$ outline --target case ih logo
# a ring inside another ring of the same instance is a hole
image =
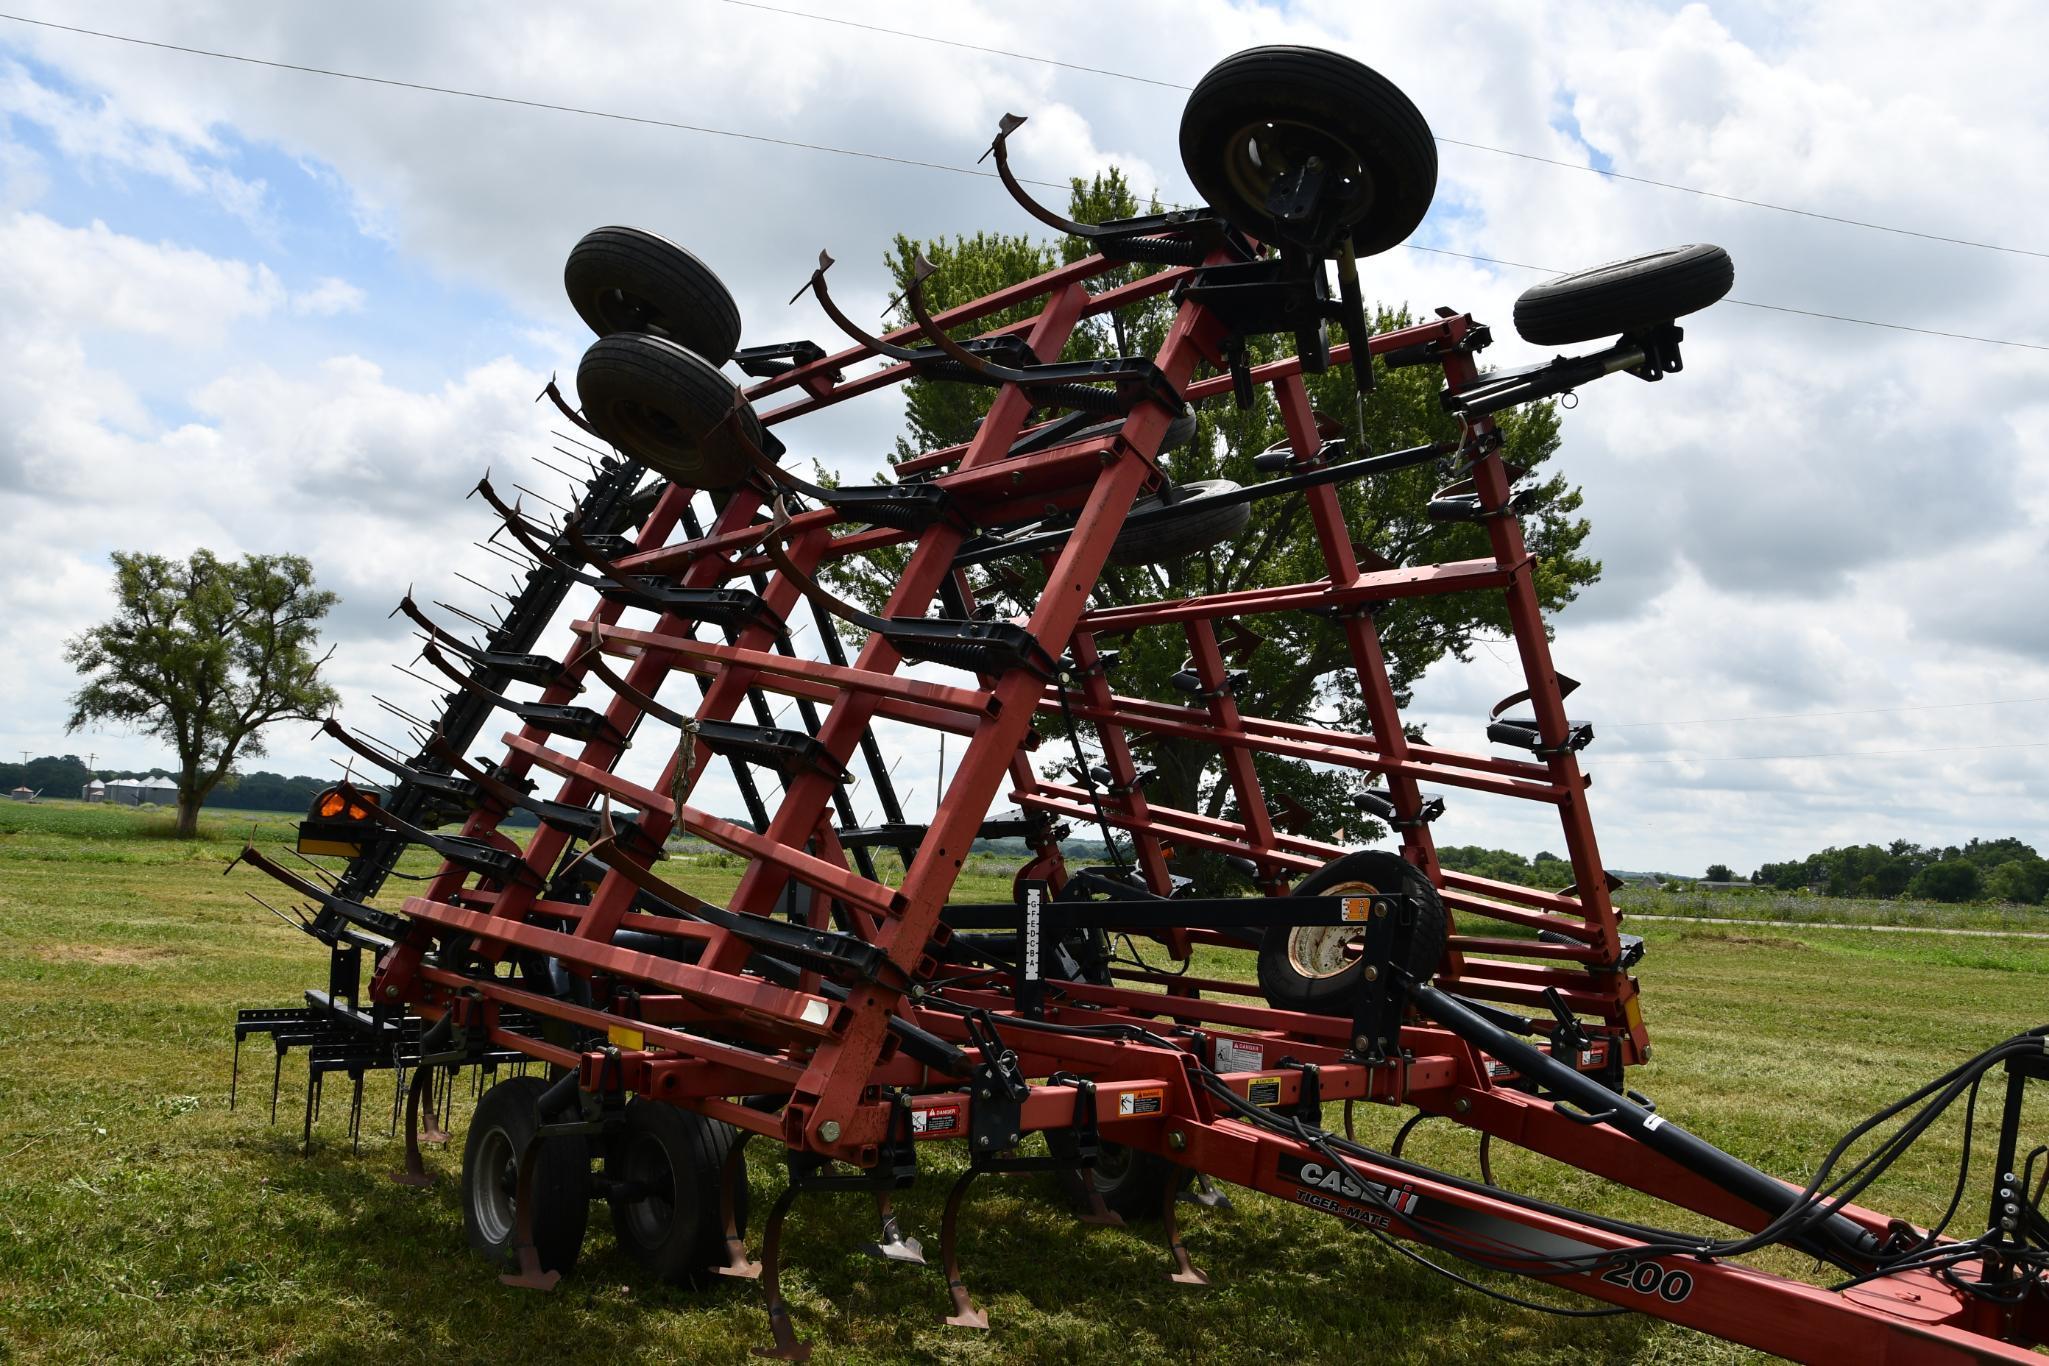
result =
[[[1420,1199],[1410,1187],[1397,1188],[1364,1180],[1342,1168],[1335,1168],[1319,1161],[1283,1156],[1277,1161],[1280,1176],[1298,1185],[1294,1197],[1298,1202],[1353,1221],[1387,1228],[1392,1214],[1410,1214]]]

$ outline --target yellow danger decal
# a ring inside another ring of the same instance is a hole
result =
[[[645,1047],[645,1036],[641,1031],[622,1025],[611,1025],[608,1030],[608,1039],[611,1044],[625,1051],[642,1051]]]

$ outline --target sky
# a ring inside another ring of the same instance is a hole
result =
[[[430,691],[392,671],[412,650],[387,613],[407,586],[476,609],[483,597],[455,575],[504,582],[480,549],[491,515],[464,495],[484,470],[556,497],[551,416],[531,401],[551,374],[572,375],[588,337],[560,291],[562,257],[594,225],[642,225],[696,250],[734,289],[750,343],[832,335],[813,303],[786,304],[824,246],[840,260],[834,290],[858,317],[880,313],[889,238],[1032,227],[994,182],[971,168],[1004,112],[1031,116],[1012,144],[1021,174],[1058,181],[1115,166],[1171,203],[1193,200],[1175,145],[1184,88],[1231,51],[1281,41],[1343,50],[1402,85],[1441,138],[1435,206],[1411,242],[1364,264],[1374,299],[1465,310],[1497,325],[1496,365],[1543,359],[1507,326],[1515,295],[1551,274],[1682,242],[1719,242],[1737,263],[1733,299],[1687,321],[1686,371],[1653,386],[1618,378],[1588,388],[1565,420],[1558,467],[1583,489],[1603,578],[1555,621],[1557,666],[1584,682],[1569,710],[1595,725],[1593,812],[1610,868],[1741,871],[1837,843],[2016,835],[2049,849],[2049,321],[2049,92],[2033,69],[2049,42],[2049,12],[2028,4],[1892,8],[1796,3],[1389,6],[1330,3],[745,4],[730,0],[649,3],[288,6],[23,0],[25,16],[192,48],[625,115],[610,119],[264,67],[0,20],[0,749],[93,754],[102,768],[166,763],[159,743],[121,730],[67,733],[65,640],[110,613],[110,551],[302,552],[343,600],[326,628],[346,725],[396,737],[370,695],[417,707]],[[1436,743],[1479,750],[1488,706],[1520,685],[1512,652],[1496,645],[1426,676],[1413,709]],[[903,415],[896,397],[847,404],[778,428],[800,458],[860,479],[879,466]],[[1560,845],[1545,809],[1454,792],[1438,838],[1535,852]],[[257,768],[324,774],[335,751],[307,726],[279,726]],[[937,755],[905,743],[897,779],[929,811]],[[1815,312],[1992,340],[1977,341],[1824,320]]]

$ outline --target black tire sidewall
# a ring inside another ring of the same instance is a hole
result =
[[[1172,563],[1237,537],[1249,524],[1252,510],[1247,502],[1206,507],[1205,493],[1233,492],[1239,487],[1233,482],[1219,479],[1194,482],[1184,487],[1198,490],[1182,503],[1173,505],[1174,512],[1148,524],[1123,526],[1109,553],[1109,564],[1123,566]],[[1133,515],[1159,507],[1155,499],[1141,499],[1132,509]]]
[[[766,443],[758,416],[735,387],[710,361],[667,339],[636,333],[618,333],[594,341],[578,366],[578,392],[586,420],[625,454],[684,487],[724,490],[744,482],[752,468],[734,439],[715,425],[738,402],[743,431],[758,449]],[[635,409],[663,413],[682,433],[705,433],[695,442],[651,439]]]
[[[705,1284],[724,1260],[724,1230],[719,1203],[723,1167],[738,1133],[732,1126],[662,1102],[639,1098],[626,1107],[623,1130],[613,1138],[611,1167],[622,1163],[627,1144],[645,1141],[657,1145],[666,1157],[675,1180],[674,1216],[664,1235],[650,1241],[633,1222],[629,1205],[615,1198],[610,1203],[613,1226],[622,1250],[644,1269],[666,1283],[693,1287]],[[736,1202],[736,1214],[744,1230],[748,1211],[747,1190],[743,1180]]]
[[[1513,316],[1516,331],[1533,345],[1563,345],[1608,338],[1672,320],[1707,307],[1725,296],[1733,284],[1733,264],[1725,250],[1709,244],[1695,244],[1646,254],[1563,275],[1530,288],[1516,299]]]
[[[1271,46],[1244,50],[1218,63],[1195,85],[1184,108],[1179,144],[1184,167],[1199,193],[1235,226],[1265,241],[1275,233],[1275,224],[1264,208],[1241,197],[1225,170],[1233,134],[1260,119],[1286,118],[1324,129],[1352,148],[1374,181],[1372,198],[1350,229],[1357,251],[1366,256],[1394,247],[1413,232],[1429,209],[1437,178],[1436,148],[1427,121],[1405,94],[1373,69],[1340,54],[1309,47]]]
[[[631,227],[607,226],[586,234],[570,252],[564,266],[564,288],[574,309],[600,338],[622,331],[647,331],[667,338],[719,365],[731,359],[741,334],[741,319],[736,302],[718,275],[690,251],[658,235]],[[605,292],[615,289],[654,309],[660,319],[651,326],[621,316]]]
[[[1106,1207],[1128,1221],[1157,1219],[1162,1215],[1169,1190],[1177,1194],[1193,1177],[1192,1171],[1151,1152],[1105,1141],[1098,1165],[1091,1173],[1091,1181]]]

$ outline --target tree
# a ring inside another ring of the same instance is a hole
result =
[[[1731,882],[1736,880],[1733,871],[1728,865],[1718,863],[1709,866],[1704,875],[1704,880],[1710,882]]]
[[[338,695],[318,677],[327,656],[314,657],[318,624],[338,598],[314,587],[311,563],[294,555],[250,555],[230,563],[201,548],[182,564],[154,555],[115,552],[116,616],[66,643],[66,658],[86,679],[73,698],[68,731],[99,721],[125,722],[171,745],[178,758],[178,835],[195,835],[198,811],[209,793],[229,775],[237,757],[263,754],[262,729],[278,720],[315,719],[334,704]]]
[[[1997,864],[1985,877],[1984,894],[1991,900],[2028,905],[2040,904],[2049,893],[2049,862],[2030,854]]]
[[[1103,606],[1315,580],[1326,570],[1301,498],[1256,502],[1251,523],[1239,538],[1178,563],[1107,571],[1091,602]],[[1320,617],[1288,613],[1251,622],[1265,637],[1238,698],[1248,712],[1294,721],[1335,712],[1348,727],[1368,728],[1341,627]],[[1543,468],[1559,446],[1559,419],[1551,404],[1502,414],[1506,460],[1531,472],[1524,534],[1538,560],[1537,589],[1545,609],[1557,610],[1598,577],[1601,565],[1579,553],[1588,531],[1577,490]],[[1482,525],[1430,521],[1423,510],[1445,473],[1427,466],[1339,486],[1346,522],[1361,546],[1395,563],[1472,558],[1490,553]],[[1441,372],[1420,366],[1379,373],[1374,393],[1360,403],[1348,367],[1304,378],[1316,409],[1340,421],[1353,454],[1392,450],[1456,436],[1457,425],[1440,406]],[[925,286],[935,312],[1085,255],[1080,238],[1053,243],[987,233],[944,243],[897,237],[887,262],[902,287],[920,251],[940,268]],[[1424,670],[1447,654],[1464,660],[1477,640],[1508,627],[1503,597],[1476,593],[1388,602],[1376,614],[1398,700],[1403,701]],[[1276,406],[1263,387],[1253,408],[1241,412],[1226,400],[1201,408],[1194,441],[1162,462],[1178,483],[1225,477],[1245,486],[1259,480],[1253,457],[1285,436]],[[1141,759],[1159,769],[1147,795],[1159,805],[1228,816],[1234,798],[1213,745],[1160,738]],[[1354,839],[1374,829],[1346,800],[1364,778],[1263,754],[1256,763],[1268,795],[1296,799],[1313,814],[1310,833],[1330,838],[1340,826]],[[906,432],[897,442],[897,458],[969,440],[993,393],[977,386],[913,380],[906,384]],[[1083,321],[1062,352],[1069,359],[1155,354],[1173,317],[1173,304],[1162,296]],[[1179,630],[1155,628],[1119,643],[1118,692],[1180,701],[1168,682],[1188,652]],[[1006,615],[1030,609],[1044,583],[1043,567],[1025,556],[972,571],[974,595]],[[1115,169],[1088,182],[1073,180],[1069,216],[1084,223],[1134,215],[1142,206]],[[873,607],[894,587],[905,555],[900,548],[862,560],[841,561],[828,571],[837,585]],[[1140,263],[1116,267],[1089,284],[1098,293],[1160,269]],[[1412,321],[1405,307],[1376,308],[1375,327],[1388,330]],[[1251,344],[1254,363],[1283,354],[1283,338],[1261,338]],[[973,324],[972,333],[1012,320],[1000,316]]]
[[[1924,900],[1953,903],[1975,900],[1981,895],[1983,878],[1977,865],[1958,856],[1927,864],[1916,876],[1907,890],[1912,897]]]

